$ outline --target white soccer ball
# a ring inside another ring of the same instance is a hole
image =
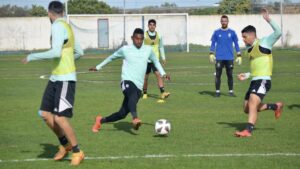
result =
[[[155,132],[159,135],[166,135],[170,132],[171,128],[171,125],[169,121],[165,119],[160,119],[156,121],[155,126]]]

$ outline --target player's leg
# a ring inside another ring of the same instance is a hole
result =
[[[229,95],[232,96],[234,96],[233,89],[233,72],[234,64],[233,60],[230,60],[226,61],[225,65],[227,77],[229,91]]]
[[[148,63],[146,71],[146,74],[144,79],[143,94],[143,99],[147,99],[148,97],[147,93],[148,83],[149,74],[151,73],[151,63]]]
[[[267,110],[273,110],[274,112],[275,118],[278,119],[281,115],[283,108],[283,103],[281,102],[278,102],[274,103],[260,103],[257,108],[257,111],[260,112]],[[262,99],[266,93],[271,89],[271,81],[269,80],[262,80],[260,83],[260,87],[258,89],[262,93],[258,93],[258,94]],[[247,114],[248,110],[249,112],[247,104],[245,104],[244,109]]]
[[[42,101],[39,113],[39,116],[44,120],[47,125],[56,135],[60,143],[61,144],[60,149],[63,149],[63,153],[58,153],[54,156],[54,160],[59,160],[63,158],[65,156],[66,152],[71,150],[71,145],[70,145],[66,136],[62,129],[55,123],[54,118],[54,114],[51,112],[53,112],[55,108],[55,103],[54,105],[55,100],[56,86],[54,82],[49,81],[43,95]]]
[[[223,66],[224,66],[223,61],[217,60],[215,65],[216,73],[215,77],[215,81],[216,95],[214,96],[219,97],[220,97],[220,93],[221,79],[222,72]]]
[[[114,122],[124,119],[128,115],[129,111],[128,107],[127,107],[129,98],[124,94],[124,98],[122,104],[122,105],[118,112],[116,112],[106,117],[101,118],[100,123],[100,124]]]
[[[133,82],[129,81],[124,81],[126,89],[126,95],[128,99],[127,106],[129,112],[131,113],[132,117],[133,121],[132,119],[133,128],[136,130],[138,130],[141,125],[141,121],[138,117],[137,108],[137,104],[141,95],[141,92],[136,86]]]
[[[84,153],[80,150],[75,133],[70,123],[69,122],[68,118],[71,118],[73,115],[73,109],[75,93],[75,87],[76,83],[73,81],[65,81],[61,82],[55,82],[56,94],[55,92],[54,113],[53,111],[54,117],[54,121],[63,131],[68,140],[71,145],[73,153],[71,163],[71,165],[79,165],[80,163],[84,158]],[[66,149],[66,153],[65,156],[67,154],[67,150]]]
[[[118,112],[113,113],[110,115],[106,117],[102,117],[101,115],[97,115],[95,121],[94,126],[93,124],[92,130],[95,134],[96,133],[101,129],[102,124],[111,122],[115,122],[125,118],[129,112],[128,106],[128,99],[126,87],[124,83],[124,81],[121,82],[121,87],[123,92],[124,98],[121,107]]]
[[[160,90],[161,94],[161,99],[165,99],[165,98],[169,97],[170,93],[165,91],[164,84],[164,82],[159,72],[160,71],[155,70],[157,71],[154,71],[154,73],[156,77],[158,86]]]

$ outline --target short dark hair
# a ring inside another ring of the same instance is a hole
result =
[[[240,32],[245,33],[252,33],[250,32],[256,33],[256,28],[254,26],[250,25],[247,26]]]
[[[50,2],[48,7],[48,11],[53,12],[56,14],[63,14],[64,8],[63,2],[62,4],[60,1],[53,1],[51,2]]]
[[[137,34],[141,34],[144,35],[144,33],[143,29],[139,28],[136,28],[133,33],[133,35]]]
[[[224,18],[229,19],[227,15],[223,15],[222,14],[221,19]]]
[[[148,22],[148,24],[153,23],[156,25],[156,20],[154,19],[150,19]]]

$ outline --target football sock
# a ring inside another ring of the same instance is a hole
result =
[[[143,94],[147,94],[147,89],[143,89]]]
[[[160,91],[161,93],[165,92],[165,91],[164,87],[160,87]]]
[[[61,136],[63,137],[58,138],[61,145],[66,146],[64,145],[68,144],[68,141],[66,137],[65,136]]]
[[[72,149],[73,153],[77,153],[80,152],[79,146],[77,145],[75,146],[73,146]]]
[[[220,93],[220,90],[216,90],[216,93]]]
[[[251,133],[254,128],[254,124],[250,123],[247,123],[246,128],[250,133]]]
[[[106,118],[104,117],[105,118],[101,118],[100,123],[102,124],[106,122]]]
[[[277,105],[275,104],[267,104],[267,110],[276,110],[277,109]]]
[[[229,90],[229,93],[233,93],[233,90]]]

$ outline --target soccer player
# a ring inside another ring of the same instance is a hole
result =
[[[236,34],[234,30],[228,28],[228,25],[229,21],[228,16],[224,15],[221,18],[221,25],[222,27],[214,31],[214,32],[211,38],[211,45],[210,50],[209,59],[211,63],[215,63],[215,86],[216,90],[215,97],[220,97],[220,90],[221,80],[222,70],[225,66],[227,76],[229,91],[229,96],[234,96],[233,87],[233,79],[234,57],[233,44],[234,44],[236,52],[237,52],[237,57],[236,61],[240,66],[242,63],[242,59],[240,49],[238,43],[238,39]]]
[[[236,132],[234,136],[241,137],[250,137],[257,119],[258,113],[265,110],[273,110],[275,114],[275,118],[278,119],[282,112],[283,106],[283,102],[272,103],[266,104],[262,102],[264,97],[271,87],[271,79],[273,63],[272,54],[272,47],[275,43],[281,36],[281,31],[278,25],[270,18],[267,10],[263,8],[262,13],[263,17],[270,25],[274,31],[273,33],[266,37],[258,39],[256,35],[256,31],[255,27],[250,25],[246,27],[242,30],[242,36],[247,48],[247,50],[250,60],[250,67],[251,73],[242,73],[238,75],[238,79],[242,81],[252,76],[250,86],[245,96],[244,108],[244,112],[248,114],[248,122],[245,130]]]
[[[144,42],[145,45],[150,45],[152,48],[155,54],[158,59],[162,58],[162,64],[165,65],[166,65],[166,59],[164,49],[162,36],[155,30],[156,28],[156,20],[152,19],[151,18],[148,22],[148,31],[146,31],[144,37],[145,37]],[[149,75],[151,72],[151,71],[155,74],[159,88],[161,93],[160,100],[157,101],[161,103],[165,101],[163,99],[167,98],[170,94],[170,93],[165,91],[164,86],[164,82],[154,64],[150,60],[147,66],[147,69],[144,82],[143,91],[143,99],[147,99],[148,95],[147,96],[148,81]]]
[[[38,113],[49,127],[56,135],[60,143],[59,150],[54,157],[54,160],[62,160],[72,149],[73,153],[71,160],[71,165],[79,165],[84,158],[84,153],[80,150],[74,131],[69,122],[68,119],[72,117],[75,91],[76,77],[76,73],[74,60],[83,55],[83,52],[79,45],[75,39],[71,26],[63,19],[63,10],[64,8],[62,3],[58,1],[53,1],[49,3],[48,11],[48,15],[52,24],[51,28],[52,48],[48,51],[39,53],[31,54],[21,61],[25,64],[31,61],[46,59],[53,59],[53,65],[52,74],[45,90],[40,109]]]
[[[107,64],[116,59],[123,59],[122,71],[121,78],[121,87],[124,97],[122,105],[119,111],[112,114],[106,117],[98,115],[92,128],[92,131],[96,133],[100,130],[102,123],[114,122],[125,118],[128,114],[130,112],[133,118],[132,122],[134,130],[138,130],[141,125],[141,121],[138,117],[137,110],[137,104],[139,99],[141,95],[141,91],[143,87],[144,80],[144,76],[146,71],[148,60],[151,60],[160,73],[161,77],[168,79],[170,78],[165,72],[153,51],[151,47],[143,44],[144,36],[144,32],[141,28],[136,28],[133,33],[132,37],[133,45],[124,46],[103,61],[95,67],[88,69],[91,71],[97,71],[103,68]]]

